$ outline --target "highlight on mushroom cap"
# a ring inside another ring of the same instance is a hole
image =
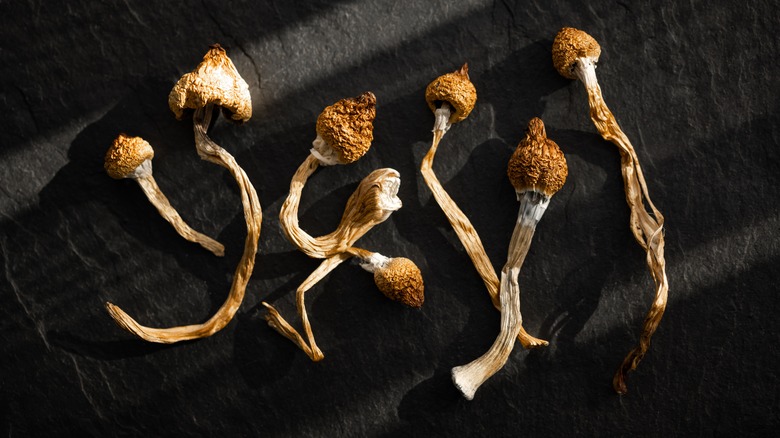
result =
[[[559,31],[554,40],[552,50],[553,63],[557,71],[563,76],[569,79],[578,79],[574,72],[574,68],[578,58],[589,58],[595,63],[598,59],[600,55],[601,49],[597,41],[591,36],[585,32],[571,27],[564,27]]]
[[[563,153],[555,142],[547,138],[544,124],[540,118],[533,118],[529,122],[525,138],[520,142],[508,163],[507,174],[512,184],[518,193],[523,191],[535,189],[549,196],[555,194],[564,184],[568,174],[568,167]]]
[[[119,134],[108,150],[105,157],[104,167],[109,176],[116,179],[120,179],[125,178],[132,174],[138,166],[154,157],[154,151],[151,145],[146,141],[140,137],[131,137],[124,134]]]
[[[252,114],[251,97],[248,85],[240,75],[225,51],[218,43],[211,47],[195,70],[182,76],[170,92],[168,100],[169,106],[178,120],[182,120],[185,109],[196,109],[204,107],[210,103],[220,106],[231,113],[230,117],[233,121],[244,122],[250,119]]]
[[[422,306],[424,301],[424,286],[421,272],[414,262],[409,259],[401,257],[391,259],[383,269],[377,269],[374,273],[374,277],[375,283],[381,292],[390,299],[401,303],[411,307],[418,308]]]
[[[355,98],[345,98],[325,108],[318,117],[316,125],[316,130],[318,134],[329,146],[335,150],[344,165],[356,161],[369,150],[373,137],[373,122],[376,116],[376,97],[372,92],[368,91]]]
[[[427,86],[425,96],[428,105],[432,111],[436,110],[438,105],[442,102],[448,102],[455,110],[451,116],[449,122],[453,124],[464,120],[474,108],[477,97],[476,90],[469,78],[468,71],[468,64],[464,64],[459,70],[438,77]]]

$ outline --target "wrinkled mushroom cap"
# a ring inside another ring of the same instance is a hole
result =
[[[376,116],[376,97],[371,91],[363,93],[359,97],[342,99],[332,105],[326,107],[318,117],[316,125],[316,132],[336,153],[340,162],[344,164],[355,162],[369,150],[373,137],[373,122]]]
[[[147,160],[151,160],[154,156],[154,152],[152,146],[146,141],[140,137],[130,137],[124,134],[120,134],[113,142],[106,154],[105,158],[104,167],[109,176],[116,179],[121,179],[130,176],[141,164]]]
[[[591,36],[583,31],[574,28],[564,27],[559,31],[554,40],[552,50],[553,64],[557,71],[563,76],[569,79],[578,79],[574,72],[574,68],[578,58],[590,58],[594,63],[597,62],[600,55],[601,49],[596,40]]]
[[[389,298],[411,307],[417,308],[421,307],[424,301],[424,286],[421,272],[414,262],[406,258],[400,257],[391,259],[383,269],[377,269],[374,273],[374,279],[377,286],[382,293]]]
[[[509,161],[507,171],[508,176],[512,184],[518,193],[529,190],[537,190],[548,196],[555,194],[565,183],[568,173],[568,167],[563,153],[555,142],[547,138],[545,128],[541,119],[535,117],[529,122],[525,138],[519,144]]]
[[[251,98],[248,85],[240,75],[224,50],[219,44],[214,44],[208,51],[201,62],[194,71],[183,75],[171,91],[168,100],[169,106],[179,121],[183,118],[185,109],[196,109],[204,107],[210,103],[221,107],[229,113],[232,121],[245,122],[252,116]]]
[[[465,119],[474,108],[477,97],[476,90],[469,78],[468,71],[468,64],[464,64],[460,69],[454,72],[443,75],[437,78],[427,86],[425,95],[428,105],[432,111],[436,111],[438,105],[442,102],[448,102],[455,110],[451,115],[449,121],[452,125]]]

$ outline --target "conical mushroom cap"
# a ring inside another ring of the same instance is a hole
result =
[[[391,300],[398,301],[408,306],[416,308],[421,307],[424,301],[424,286],[421,272],[414,262],[406,258],[400,257],[396,258],[392,258],[384,269],[377,269],[374,273],[374,277],[375,283],[381,292]]]
[[[120,134],[113,142],[106,154],[105,158],[104,167],[109,176],[116,179],[126,178],[134,172],[137,167],[141,165],[144,161],[154,158],[154,152],[152,146],[146,141],[140,137],[130,137],[124,134]]]
[[[601,50],[599,45],[593,37],[583,31],[574,28],[564,27],[559,31],[554,40],[552,50],[553,64],[557,71],[563,76],[569,79],[578,79],[574,72],[574,67],[578,58],[590,58],[594,62],[598,61]]]
[[[373,137],[373,124],[376,114],[376,96],[370,91],[354,98],[345,98],[325,108],[317,119],[316,128],[317,133],[329,146],[335,150],[341,163],[346,164],[356,161],[369,150]]]
[[[251,98],[248,85],[240,75],[224,50],[218,43],[211,47],[195,70],[182,76],[170,93],[168,100],[169,106],[179,121],[183,118],[185,109],[196,109],[204,107],[210,103],[221,107],[231,113],[230,118],[234,121],[245,122],[251,118],[252,113]]]
[[[439,102],[448,102],[455,110],[451,115],[449,121],[452,125],[465,119],[474,108],[477,97],[476,90],[469,78],[468,71],[468,65],[464,64],[459,70],[438,77],[427,86],[425,94],[426,100],[431,110],[435,111]]]
[[[529,123],[525,138],[521,141],[509,161],[507,172],[509,179],[518,193],[528,190],[537,190],[548,196],[555,194],[565,183],[568,173],[568,167],[563,153],[555,142],[547,138],[545,128],[541,119],[533,118]]]

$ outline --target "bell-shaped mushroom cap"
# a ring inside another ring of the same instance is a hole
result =
[[[559,31],[554,40],[552,50],[553,64],[557,71],[563,76],[569,79],[577,79],[574,70],[575,64],[578,58],[590,58],[594,63],[598,60],[601,50],[599,45],[593,37],[583,31],[574,28],[564,27]]]
[[[204,107],[210,103],[220,106],[231,113],[230,117],[233,121],[246,122],[252,114],[251,98],[248,85],[240,75],[224,50],[219,44],[214,44],[208,51],[201,62],[194,71],[183,75],[171,91],[168,100],[169,106],[179,121],[183,118],[185,109],[196,109]]]
[[[345,98],[325,108],[319,116],[316,125],[316,132],[337,154],[341,163],[346,164],[355,162],[369,150],[373,137],[373,124],[376,114],[376,96],[370,91],[353,98]]]
[[[105,158],[104,167],[109,176],[116,179],[121,179],[129,176],[144,162],[153,158],[154,154],[152,146],[146,141],[140,137],[130,137],[124,134],[120,134],[113,142],[106,154]]]
[[[564,184],[568,174],[568,167],[563,153],[555,142],[547,138],[545,128],[541,119],[533,118],[529,123],[525,138],[521,141],[509,161],[507,172],[509,179],[518,193],[529,190],[537,190],[548,196],[555,194]]]
[[[382,293],[389,298],[411,307],[417,308],[421,307],[424,301],[424,286],[421,272],[414,262],[406,258],[399,257],[397,258],[392,258],[383,269],[377,269],[374,273],[374,279],[377,286]]]
[[[436,111],[438,105],[442,102],[448,102],[455,110],[451,115],[449,121],[452,125],[465,119],[474,108],[477,97],[476,90],[469,78],[468,71],[468,64],[464,64],[459,70],[438,77],[427,86],[425,96],[428,105],[432,111]]]

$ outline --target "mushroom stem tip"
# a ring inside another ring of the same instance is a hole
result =
[[[464,369],[465,366],[459,366],[452,368],[451,373],[452,380],[455,386],[463,396],[465,398],[468,400],[473,400],[476,390],[476,388],[470,378],[466,377],[466,372]]]

